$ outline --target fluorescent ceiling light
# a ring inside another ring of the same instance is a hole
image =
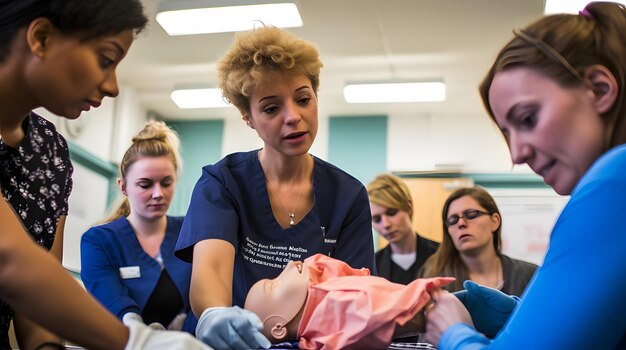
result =
[[[269,25],[282,28],[299,27],[303,25],[296,3],[292,0],[171,0],[160,3],[159,12],[156,16],[156,20],[170,36],[179,35],[244,31],[264,25]]]
[[[207,88],[205,89],[182,89],[174,90],[171,94],[171,98],[178,107],[182,109],[213,108],[228,107],[232,105],[225,101],[220,90],[216,88]]]
[[[349,103],[384,103],[407,102],[433,102],[444,101],[446,89],[444,83],[440,82],[409,82],[395,83],[390,83],[349,84],[345,86],[343,91],[345,100]]]
[[[563,13],[577,14],[586,7],[590,0],[545,0],[544,14],[548,15],[552,14]],[[619,3],[626,4],[626,1],[618,1],[612,0],[610,1]]]

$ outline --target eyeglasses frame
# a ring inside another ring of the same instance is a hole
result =
[[[467,209],[461,213],[461,215],[454,214],[448,217],[444,222],[444,223],[446,227],[450,227],[458,224],[458,223],[460,219],[464,219],[466,221],[472,221],[484,215],[492,215],[492,213],[486,211],[482,211],[477,209]],[[471,218],[467,217],[467,212],[476,212],[478,213],[475,217]],[[456,217],[456,219],[454,223],[450,223],[449,220],[455,217]]]

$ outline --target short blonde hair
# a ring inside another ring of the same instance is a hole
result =
[[[311,43],[298,38],[279,28],[268,26],[237,34],[231,47],[218,63],[217,69],[218,77],[218,85],[225,99],[237,107],[242,114],[250,112],[250,105],[248,99],[252,89],[264,82],[269,72],[275,72],[291,74],[303,74],[310,80],[313,90],[318,93],[320,69],[323,65],[320,60],[317,48]]]
[[[404,181],[398,177],[391,174],[380,174],[373,181],[368,184],[367,188],[370,202],[385,207],[404,211],[408,213],[410,217],[412,217],[413,211],[412,198],[408,187]]]

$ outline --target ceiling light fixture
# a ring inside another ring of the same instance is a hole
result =
[[[589,2],[589,0],[546,0],[544,8],[544,14],[548,15],[562,13],[577,14],[584,9]],[[626,1],[618,1],[612,0],[613,2],[617,2],[622,4],[626,4]]]
[[[444,82],[387,82],[383,83],[352,83],[345,86],[343,92],[345,100],[349,103],[386,103],[409,102],[439,102],[445,100],[446,88]]]
[[[241,31],[249,30],[262,25],[269,25],[282,28],[299,27],[303,25],[295,0],[169,0],[161,3],[156,17],[157,21],[170,36]]]
[[[225,101],[220,90],[216,88],[205,88],[203,89],[178,89],[173,91],[170,96],[173,101],[179,108],[184,109],[215,108],[228,107],[233,106]]]

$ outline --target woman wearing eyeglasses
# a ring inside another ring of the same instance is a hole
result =
[[[456,281],[448,285],[446,289],[450,291],[457,291],[463,289],[462,283],[466,280],[471,280],[481,285],[498,289],[507,294],[520,296],[535,272],[537,265],[514,259],[502,254],[501,249],[501,235],[502,217],[494,200],[488,192],[479,186],[474,187],[458,189],[450,195],[444,204],[442,214],[444,234],[442,242],[437,252],[428,259],[420,272],[420,277],[449,276],[456,277]]]
[[[378,275],[396,283],[408,284],[417,278],[417,273],[426,261],[437,249],[438,243],[422,237],[413,230],[412,225],[413,203],[409,189],[405,182],[396,176],[389,174],[380,174],[367,186],[373,227],[388,242],[387,246],[376,253],[376,265]]]

